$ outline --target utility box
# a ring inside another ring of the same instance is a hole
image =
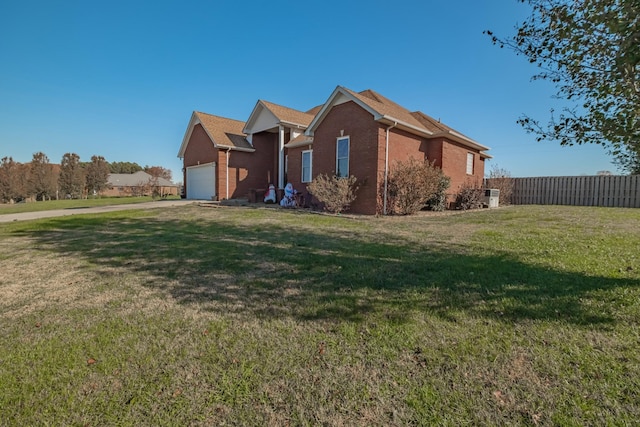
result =
[[[484,204],[489,208],[497,208],[499,205],[499,196],[500,190],[498,189],[486,189],[485,192],[485,197]]]

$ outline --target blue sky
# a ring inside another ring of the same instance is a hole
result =
[[[338,84],[357,91],[371,88],[411,110],[421,110],[491,148],[492,162],[518,176],[573,175],[594,174],[601,170],[618,171],[601,146],[560,147],[556,142],[537,142],[515,122],[523,112],[547,122],[555,91],[549,83],[529,81],[537,69],[513,52],[493,46],[482,31],[488,29],[508,37],[529,13],[528,7],[514,0],[334,1],[156,1],[114,0],[108,2],[9,0],[0,3],[0,157],[11,156],[17,161],[30,162],[33,152],[42,151],[55,163],[67,152],[75,152],[86,162],[96,153],[111,161],[130,161],[145,165],[159,165],[172,169],[176,181],[181,181],[181,162],[176,156],[193,109],[245,121],[259,98],[305,111],[324,102]]]

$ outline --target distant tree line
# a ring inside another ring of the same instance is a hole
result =
[[[40,201],[55,199],[78,198],[100,195],[103,191],[109,188],[108,177],[110,173],[133,173],[143,170],[155,179],[162,178],[172,180],[171,170],[158,166],[141,166],[134,162],[107,162],[104,157],[95,155],[91,157],[91,162],[82,162],[76,153],[65,153],[59,165],[52,164],[44,152],[36,152],[30,163],[21,163],[14,161],[12,157],[5,157],[0,160],[0,202],[5,203],[17,202],[30,198]]]

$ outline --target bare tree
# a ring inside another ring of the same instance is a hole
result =
[[[487,188],[497,189],[500,191],[499,196],[499,205],[507,205],[511,204],[511,198],[513,193],[514,181],[509,171],[494,164],[489,173],[486,184]]]
[[[158,177],[163,178],[169,181],[173,180],[172,179],[172,173],[170,169],[165,168],[161,166],[145,166],[144,171],[149,174],[153,177]]]

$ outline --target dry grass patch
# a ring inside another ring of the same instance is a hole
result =
[[[232,208],[206,209],[193,206],[163,211],[135,211],[9,224],[0,227],[0,258],[5,272],[0,279],[0,425],[434,425],[586,425],[631,424],[639,418],[640,360],[637,352],[640,311],[640,268],[637,257],[640,239],[640,212],[632,210],[552,207],[521,207],[457,214],[391,218],[335,217],[278,210]]]

